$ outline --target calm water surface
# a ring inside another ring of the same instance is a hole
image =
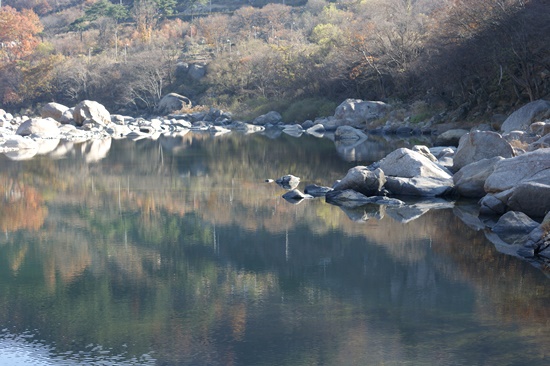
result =
[[[359,147],[337,146],[327,139],[230,135],[219,137],[191,133],[179,138],[163,138],[159,141],[116,141],[93,145],[63,146],[52,156],[39,156],[24,162],[0,155],[0,229],[0,365],[548,365],[550,361],[550,282],[544,273],[517,259],[497,252],[482,232],[470,229],[455,214],[470,211],[468,203],[449,204],[446,209],[418,210],[416,219],[386,207],[372,207],[347,212],[318,198],[293,205],[282,199],[283,189],[263,181],[289,173],[302,177],[301,189],[308,183],[331,185],[356,163],[367,164],[410,142],[371,139]]]

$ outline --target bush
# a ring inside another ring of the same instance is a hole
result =
[[[309,98],[293,102],[282,114],[284,122],[302,122],[306,120],[313,120],[317,117],[324,117],[332,115],[337,106],[336,102],[323,98]]]

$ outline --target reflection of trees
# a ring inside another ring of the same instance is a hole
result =
[[[47,209],[44,205],[44,201],[42,195],[35,189],[25,184],[12,179],[6,179],[0,178],[0,191],[2,198],[0,205],[0,229],[4,232],[10,232],[23,229],[36,231],[42,226],[47,215]]]
[[[259,136],[246,143],[232,136],[211,140],[206,134],[195,140],[191,134],[184,136],[183,148],[169,151],[155,143],[114,142],[108,158],[90,166],[81,160],[37,161],[11,165],[19,168],[18,185],[36,193],[34,208],[47,207],[39,235],[22,230],[12,233],[0,249],[0,304],[8,311],[0,312],[0,322],[38,329],[61,349],[73,347],[63,340],[105,344],[122,351],[122,343],[132,344],[125,350],[131,355],[143,354],[154,343],[160,363],[174,364],[184,360],[209,359],[214,364],[244,363],[297,364],[303,362],[341,364],[352,352],[359,365],[365,360],[383,360],[388,349],[402,361],[420,343],[442,349],[441,359],[453,363],[458,352],[476,343],[469,330],[487,322],[506,321],[525,334],[538,331],[542,343],[550,337],[536,325],[549,317],[545,306],[550,295],[535,271],[511,258],[496,254],[481,233],[468,230],[450,211],[432,211],[406,224],[395,223],[389,216],[357,224],[338,208],[316,199],[292,206],[281,199],[282,189],[262,180],[290,173],[300,175],[305,183],[331,184],[332,180],[342,176],[349,166],[329,157],[330,144],[313,153],[314,143],[303,151],[293,139],[284,149]],[[460,306],[476,309],[478,319],[464,319],[463,334],[447,334],[444,327],[456,327],[456,320],[447,317]],[[320,348],[308,353],[291,341],[308,341]],[[256,350],[271,343],[275,350],[285,350],[284,355]],[[33,278],[32,285],[18,286],[17,278]],[[435,307],[443,309],[441,314],[426,314]],[[428,329],[420,335],[414,335],[414,328]],[[410,310],[401,312],[400,304],[407,303]],[[269,317],[270,329],[260,328]],[[420,313],[427,324],[417,324]]]

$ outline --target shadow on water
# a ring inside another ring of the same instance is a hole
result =
[[[77,149],[55,159],[42,155],[26,162],[0,158],[2,199],[0,210],[0,360],[28,356],[37,364],[278,365],[437,364],[446,365],[541,365],[549,363],[544,350],[550,340],[548,303],[550,290],[544,273],[513,257],[500,254],[480,230],[474,230],[456,215],[457,210],[468,212],[467,202],[418,202],[401,209],[376,205],[346,211],[315,198],[293,206],[280,197],[284,190],[263,180],[289,174],[300,176],[303,184],[330,185],[356,163],[368,164],[398,147],[409,145],[410,141],[370,141],[363,146],[341,148],[328,139],[228,135],[223,137],[190,134],[159,141],[113,141],[104,159],[86,159],[86,149]]]

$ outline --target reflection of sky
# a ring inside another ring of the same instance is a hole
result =
[[[32,335],[27,332],[22,335],[14,335],[4,333],[0,334],[0,365],[5,366],[54,366],[93,365],[105,365],[103,366],[116,365],[126,366],[133,365],[154,365],[155,361],[150,355],[144,355],[138,359],[125,359],[123,355],[112,355],[109,350],[105,350],[100,346],[91,344],[87,346],[85,351],[81,351],[77,353],[68,352],[62,353],[62,356],[54,356],[55,347],[48,346],[38,341],[34,340]]]

